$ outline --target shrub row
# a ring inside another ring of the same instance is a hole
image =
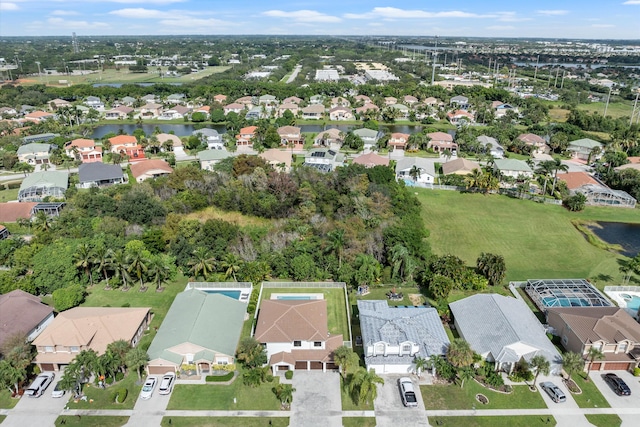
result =
[[[128,389],[126,388],[119,388],[112,393],[112,399],[117,403],[124,403],[125,400],[128,394]]]
[[[234,376],[234,372],[228,372],[227,374],[218,376],[206,376],[206,382],[226,382],[231,380]]]

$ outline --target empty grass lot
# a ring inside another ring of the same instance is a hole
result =
[[[582,394],[571,394],[580,408],[608,408],[611,406],[592,381],[587,381],[580,375],[575,375],[572,377],[575,382],[582,390]]]
[[[519,427],[542,426],[556,426],[555,418],[551,416],[487,416],[474,416],[472,417],[429,417],[429,424],[433,426],[452,427],[464,426],[465,427]]]
[[[270,426],[277,427],[287,427],[289,424],[289,417],[270,418],[264,417],[258,418],[246,417],[242,417],[241,420],[236,417],[164,417],[161,423],[161,427],[235,427],[239,426],[248,427],[266,427]]]
[[[468,410],[474,407],[477,409],[529,409],[546,408],[544,401],[538,392],[531,392],[528,386],[524,385],[519,385],[513,386],[513,392],[509,394],[499,393],[485,388],[473,380],[465,381],[464,388],[457,385],[432,385],[420,387],[426,410],[464,409]],[[485,405],[480,404],[475,398],[476,393],[482,393],[488,398],[489,403]]]
[[[612,414],[592,414],[590,415],[585,415],[588,422],[597,427],[618,427],[621,425],[622,421],[618,415]]]
[[[128,421],[130,417],[122,416],[85,416],[61,416],[56,419],[55,426],[79,427],[83,426],[90,427],[96,426],[105,427],[117,427],[125,425]]]
[[[262,299],[270,299],[272,293],[322,293],[327,301],[327,315],[329,332],[333,335],[342,334],[345,340],[349,340],[349,333],[346,304],[344,292],[343,288],[263,288],[262,295]]]
[[[622,280],[617,261],[620,255],[599,249],[589,244],[581,233],[574,228],[570,221],[575,218],[587,220],[623,222],[639,222],[640,217],[636,209],[588,207],[582,212],[572,213],[559,206],[545,205],[529,201],[510,198],[506,196],[459,193],[452,191],[415,190],[422,205],[423,218],[430,235],[428,240],[435,254],[455,254],[473,266],[481,252],[489,252],[503,255],[507,264],[506,281],[534,278],[589,278],[599,287],[607,285],[619,285]]]

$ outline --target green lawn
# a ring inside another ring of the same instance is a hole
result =
[[[18,199],[19,188],[11,189],[7,189],[4,187],[0,186],[0,203],[2,203],[10,201],[14,201]]]
[[[342,417],[342,423],[343,427],[373,427],[377,426],[375,417]]]
[[[341,395],[342,407],[343,411],[373,411],[374,409],[373,403],[367,404],[366,403],[358,405],[354,403],[352,398],[348,394],[343,385],[343,381],[341,377],[340,381],[341,387]]]
[[[471,409],[475,406],[476,409],[518,409],[547,408],[541,395],[537,392],[531,392],[528,386],[522,385],[513,386],[513,392],[510,394],[499,393],[485,388],[474,381],[466,381],[463,388],[458,385],[429,385],[420,387],[426,410],[465,409]],[[475,395],[479,393],[484,394],[489,400],[489,404],[483,405],[475,399]]]
[[[429,424],[432,426],[455,427],[461,426],[468,427],[525,427],[542,425],[551,426],[555,426],[556,422],[554,417],[550,416],[473,416],[469,417],[429,417]]]
[[[349,332],[345,298],[344,291],[342,288],[263,288],[262,295],[262,299],[270,299],[271,293],[322,293],[327,301],[327,315],[329,332],[334,335],[342,333],[344,341],[349,339]]]
[[[176,384],[167,409],[174,410],[280,410],[280,403],[271,389],[278,384],[279,380],[276,376],[273,382],[263,384],[258,387],[254,388],[243,385],[241,375],[230,385],[210,384],[200,385]]]
[[[612,414],[592,414],[590,415],[585,415],[588,422],[597,427],[618,427],[621,425],[622,421],[618,415]]]
[[[481,252],[490,252],[504,255],[507,267],[506,280],[525,280],[531,278],[588,278],[600,288],[606,285],[620,285],[622,278],[617,261],[619,255],[599,249],[589,244],[581,233],[575,229],[570,220],[575,219],[628,222],[639,222],[638,210],[618,208],[588,207],[582,212],[572,213],[559,206],[547,205],[498,195],[464,194],[452,191],[439,191],[415,189],[421,203],[424,221],[430,232],[429,243],[436,254],[455,254],[473,266]]]
[[[6,417],[5,415],[0,415],[0,424],[2,424],[2,423]]]
[[[137,385],[138,379],[136,372],[130,372],[123,380],[104,389],[100,389],[92,383],[84,385],[83,392],[88,398],[87,402],[80,399],[77,403],[70,398],[68,405],[69,409],[133,409],[138,398],[142,385]],[[127,397],[123,403],[115,403],[113,396],[114,391],[124,387],[128,389]]]
[[[580,375],[574,375],[573,378],[576,383],[581,388],[582,392],[581,394],[571,394],[580,408],[608,408],[611,406],[600,392],[595,384],[591,381],[587,381]]]
[[[610,116],[615,119],[616,118],[625,117],[630,118],[633,107],[632,102],[610,102],[607,108],[607,116]],[[587,104],[581,104],[576,107],[580,110],[588,111],[592,113],[597,112],[601,117],[604,113],[606,100],[606,95],[604,95],[605,102],[598,102]]]
[[[0,389],[0,408],[3,409],[10,409],[14,407],[15,407],[19,400],[20,399],[15,399],[11,398],[11,393],[10,391],[6,389],[2,389],[1,391]]]
[[[236,417],[164,417],[161,424],[162,427],[236,427],[240,425],[244,427],[259,427],[263,426],[286,427],[289,425],[289,417],[270,418],[264,417],[242,417],[241,420]]]
[[[61,416],[56,419],[55,426],[79,427],[83,426],[90,427],[96,426],[105,427],[117,427],[125,425],[128,421],[130,417],[122,416],[85,416]]]

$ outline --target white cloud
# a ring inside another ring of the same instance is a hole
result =
[[[51,12],[51,15],[56,16],[75,16],[80,14],[76,11],[58,10],[53,10],[55,11]]]
[[[624,1],[623,5],[640,5],[640,0],[629,0],[625,2]]]
[[[303,10],[293,11],[289,12],[280,10],[270,10],[262,13],[263,15],[271,17],[284,18],[291,19],[298,22],[325,22],[323,23],[332,22],[341,22],[341,19],[338,17],[324,14],[316,11],[310,10]]]
[[[66,20],[62,18],[49,18],[47,21],[48,24],[59,27],[71,28],[75,30],[82,29],[92,30],[111,27],[107,23],[94,21],[95,22],[81,21],[76,21]]]
[[[375,7],[372,11],[361,14],[345,14],[344,17],[348,19],[371,19],[375,18],[390,19],[416,19],[439,18],[485,18],[494,17],[497,15],[483,15],[460,11],[452,11],[432,12],[421,10],[408,10],[391,7]]]
[[[506,25],[507,26],[493,25],[495,26],[490,26],[486,27],[487,30],[500,31],[504,31],[515,30],[515,27]]]
[[[222,27],[226,27],[230,26],[230,23],[220,20],[211,18],[212,19],[186,18],[181,18],[179,19],[166,19],[159,21],[159,25],[169,27],[191,29],[198,31],[206,30],[209,31],[213,29],[218,30]]]
[[[496,13],[498,21],[505,22],[519,22],[528,21],[532,19],[530,18],[518,17],[516,12],[498,12]]]
[[[142,3],[147,4],[154,4],[161,5],[165,4],[180,3],[188,0],[89,0],[95,2],[105,3],[112,2],[110,3],[131,4],[138,4]]]
[[[0,10],[5,11],[12,11],[19,10],[19,8],[17,4],[12,2],[0,2]]]
[[[554,16],[565,15],[569,13],[569,11],[565,10],[537,10],[536,12],[541,15],[552,16]]]
[[[153,19],[172,18],[176,18],[177,13],[170,11],[162,11],[153,9],[137,8],[126,8],[109,12],[110,15],[115,15],[123,18],[142,19]]]
[[[594,28],[613,28],[616,26],[612,24],[592,24],[591,27]]]

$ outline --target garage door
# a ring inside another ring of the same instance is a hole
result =
[[[278,365],[277,368],[278,371],[285,371],[289,370],[289,366],[287,365]]]
[[[326,365],[327,370],[338,370],[338,366],[334,363],[330,362],[329,361]]]
[[[295,369],[298,370],[307,370],[307,361],[296,361],[295,365]]]
[[[600,362],[593,362],[591,365],[591,370],[596,371],[600,370],[602,365],[602,363]]]
[[[630,365],[628,362],[608,362],[610,363],[605,363],[604,369],[607,370],[628,370]]]
[[[44,371],[54,371],[54,364],[48,363],[42,363],[41,366],[41,370]]]
[[[323,368],[323,363],[321,362],[310,362],[310,369],[313,370],[322,370]]]
[[[173,372],[174,370],[172,367],[168,366],[150,366],[148,367],[149,371],[149,375],[163,375],[168,372]]]

